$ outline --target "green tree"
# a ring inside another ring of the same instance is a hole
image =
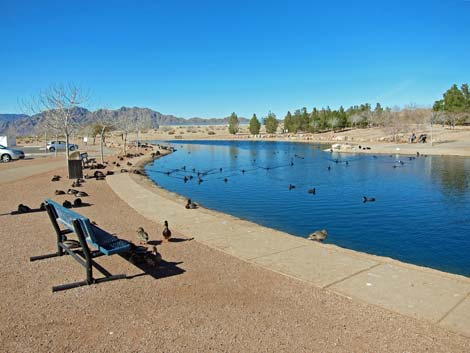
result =
[[[290,111],[288,111],[284,119],[284,130],[290,133],[291,132],[292,132],[293,123],[293,119],[291,114]]]
[[[229,127],[228,127],[230,135],[231,134],[236,134],[239,130],[239,122],[237,114],[234,112],[233,112],[230,117],[229,122]]]
[[[261,125],[258,119],[257,118],[256,114],[253,114],[253,116],[249,124],[249,130],[252,135],[256,135],[259,134],[261,126]]]
[[[276,133],[278,125],[278,122],[274,113],[270,112],[269,112],[267,117],[265,120],[265,124],[267,133],[271,134]]]

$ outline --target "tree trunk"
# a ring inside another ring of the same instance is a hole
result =
[[[126,149],[127,145],[126,147],[127,141],[127,132],[123,134],[124,143],[123,146],[123,153],[126,154]]]
[[[70,137],[68,133],[65,134],[66,150],[66,159],[68,165],[69,157],[70,157],[69,144]]]
[[[55,148],[54,152],[54,156],[57,157],[57,148]],[[55,139],[57,142],[58,137],[56,133]]]
[[[138,129],[136,133],[137,135],[137,152],[141,151],[140,150],[140,144],[139,135],[139,131]]]
[[[105,128],[104,125],[101,131],[100,138],[100,151],[101,163],[104,164],[104,150],[103,152],[104,146],[104,138]]]

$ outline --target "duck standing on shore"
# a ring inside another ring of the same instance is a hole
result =
[[[185,207],[187,209],[196,209],[198,207],[196,203],[195,203],[191,201],[193,200],[189,199],[188,198],[187,203]]]
[[[323,242],[326,238],[328,235],[328,234],[327,230],[323,229],[324,230],[318,230],[313,233],[309,235],[307,239],[314,241]]]
[[[137,231],[137,235],[139,239],[140,244],[147,244],[149,237],[147,232],[141,227],[139,227]]]
[[[164,228],[162,232],[163,237],[165,241],[169,241],[169,238],[170,240],[172,234],[171,231],[168,226],[168,221],[165,220],[164,223]]]

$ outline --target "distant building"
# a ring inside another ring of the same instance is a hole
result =
[[[12,147],[16,146],[16,137],[11,135],[3,135],[5,136],[0,136],[0,145],[2,145],[6,147]]]

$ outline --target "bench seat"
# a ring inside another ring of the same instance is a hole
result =
[[[76,233],[76,230],[73,224],[73,220],[78,220],[84,233],[86,241],[104,254],[109,256],[118,253],[126,252],[130,250],[131,246],[129,242],[121,239],[92,224],[90,220],[86,217],[81,215],[74,211],[64,207],[53,200],[47,199],[46,203],[52,206],[56,212],[59,221],[70,230]]]

